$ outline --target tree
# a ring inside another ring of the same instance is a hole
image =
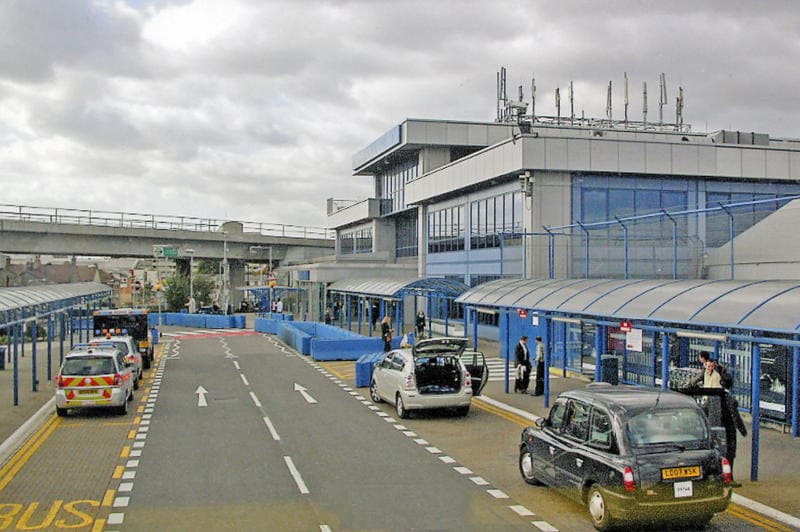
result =
[[[176,275],[167,280],[164,292],[167,311],[178,312],[186,308],[186,304],[189,298],[190,290],[189,277]],[[210,294],[214,288],[214,283],[212,279],[205,275],[194,275],[193,282],[193,288],[194,296],[198,309],[201,302],[210,302]]]
[[[220,261],[216,260],[208,259],[198,259],[194,262],[197,262],[197,272],[201,274],[214,275],[219,274]]]

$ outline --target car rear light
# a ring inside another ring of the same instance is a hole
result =
[[[636,487],[636,483],[635,483],[633,470],[630,466],[626,466],[623,472],[623,482],[625,489],[629,492],[634,491]]]
[[[411,373],[406,376],[405,383],[405,389],[410,390],[414,389],[415,387],[415,378],[413,373]]]
[[[732,469],[730,462],[726,457],[722,457],[721,461],[722,465],[722,479],[724,484],[728,484],[733,482],[733,478]]]
[[[67,383],[66,384],[66,380],[62,375],[58,375],[56,378],[56,384],[57,388],[61,388],[66,387]]]
[[[464,383],[465,387],[471,387],[472,385],[471,379],[471,375],[469,371],[465,371],[464,374]]]
[[[115,386],[119,386],[121,385],[123,381],[123,377],[121,374],[117,373],[115,373],[114,376],[114,384]]]

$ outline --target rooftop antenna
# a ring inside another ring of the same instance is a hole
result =
[[[642,108],[643,123],[646,128],[647,122],[647,113],[648,109],[647,104],[647,85],[646,81],[643,81],[643,110]]]
[[[627,72],[624,72],[624,118],[625,128],[628,124],[628,107],[629,103],[628,92],[628,81]]]
[[[676,126],[678,130],[682,130],[683,124],[683,109],[684,101],[683,92],[683,88],[679,85],[678,91],[678,95],[676,99]]]
[[[575,114],[574,111],[574,96],[573,83],[574,82],[570,81],[569,86],[569,90],[570,112],[570,125],[574,125]]]
[[[532,122],[535,122],[535,115],[536,91],[535,77],[532,76],[531,81],[531,100],[532,98],[531,107],[531,112]]]
[[[607,104],[606,108],[607,118],[610,122],[612,119],[612,81],[610,80],[608,85],[607,96]]]
[[[500,122],[501,118],[500,113],[500,73],[498,70],[496,73],[496,122]]]
[[[665,74],[662,72],[660,76],[660,88],[659,111],[659,123],[663,125],[663,106],[666,104],[667,98]]]
[[[557,112],[557,124],[560,124],[560,113],[561,109],[560,98],[560,89],[558,86],[555,90],[555,100]]]

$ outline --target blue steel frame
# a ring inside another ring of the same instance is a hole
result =
[[[631,320],[635,327],[649,333],[661,335],[661,349],[660,385],[662,389],[667,389],[669,380],[669,350],[668,335],[685,331],[723,333],[728,340],[750,343],[752,347],[749,399],[750,408],[741,408],[751,413],[752,419],[751,433],[752,441],[750,480],[758,481],[758,459],[760,443],[760,430],[761,414],[759,406],[761,397],[760,380],[761,344],[781,345],[792,348],[792,366],[791,433],[793,437],[800,437],[800,414],[798,404],[800,397],[800,336],[796,331],[747,327],[740,324],[732,324],[697,322],[672,322],[668,323],[646,318],[642,320]],[[553,309],[538,309],[531,306],[523,307],[545,320],[545,353],[544,408],[550,407],[550,370],[553,365],[552,355],[556,342],[561,342],[566,359],[566,341],[565,334],[558,338],[554,335],[554,318],[575,319],[595,325],[595,381],[600,380],[600,357],[606,350],[607,327],[619,325],[620,317],[558,312]],[[509,317],[515,315],[518,307],[496,306],[497,312],[506,315],[504,330],[500,331],[499,337],[507,346],[511,345]],[[494,307],[486,302],[476,305],[465,304],[465,313],[474,317],[479,308]],[[651,386],[656,386],[655,373],[658,369],[655,365],[658,347],[653,341],[652,372]],[[509,357],[506,357],[505,372],[505,392],[509,392]],[[778,333],[791,337],[791,339],[763,336],[769,333]],[[754,307],[740,321],[765,304],[768,300]],[[696,315],[714,301],[709,301],[694,314]],[[715,350],[719,354],[720,341],[716,341]],[[743,286],[750,286],[764,281],[754,281]],[[618,309],[625,307],[624,302]],[[799,322],[795,329],[800,329]],[[557,369],[565,370],[563,366]]]
[[[452,280],[439,278],[422,278],[409,283],[396,290],[390,294],[373,292],[356,292],[328,289],[328,293],[339,297],[344,299],[343,309],[347,318],[348,330],[352,330],[352,322],[350,298],[355,296],[359,302],[357,309],[358,327],[358,333],[361,334],[362,314],[361,310],[364,305],[369,309],[369,335],[372,336],[372,305],[375,300],[380,303],[380,316],[387,315],[387,303],[394,303],[394,321],[396,328],[405,324],[405,316],[402,302],[406,296],[415,296],[414,303],[415,313],[416,315],[417,303],[416,296],[427,297],[427,303],[426,315],[430,316],[433,302],[441,300],[451,302],[468,289],[467,285]],[[446,337],[449,333],[449,304],[446,303],[444,324]],[[431,321],[428,320],[428,338],[432,333]],[[405,332],[398,329],[397,333],[401,334]],[[474,337],[477,343],[477,333]],[[466,335],[466,326],[464,330]]]
[[[586,263],[584,269],[584,277],[589,278],[590,264],[589,246],[591,238],[591,229],[605,229],[611,226],[618,225],[623,229],[623,242],[625,277],[627,279],[629,268],[629,244],[625,222],[631,222],[667,218],[672,224],[672,279],[678,278],[677,223],[675,217],[717,212],[724,212],[729,218],[729,231],[730,279],[735,279],[734,222],[734,214],[731,209],[762,204],[791,201],[800,198],[800,194],[770,199],[724,204],[720,203],[715,207],[677,211],[669,211],[663,210],[649,214],[619,218],[605,221],[586,223],[576,220],[571,224],[559,226],[543,226],[544,233],[535,232],[525,233],[517,233],[513,235],[535,236],[539,235],[548,237],[548,274],[551,279],[555,277],[555,236],[573,236],[565,230],[580,229],[586,239],[584,250],[584,259]],[[504,242],[501,234],[500,243],[500,249],[501,275]]]
[[[51,381],[53,372],[52,346],[55,330],[52,322],[57,315],[61,321],[60,338],[59,368],[63,361],[65,336],[69,330],[71,347],[75,325],[71,318],[73,309],[82,307],[87,311],[93,304],[95,308],[100,302],[109,302],[112,289],[108,288],[92,293],[46,301],[38,301],[6,309],[0,311],[0,330],[6,333],[6,346],[0,370],[4,370],[7,362],[12,362],[12,406],[19,406],[19,357],[25,357],[25,329],[29,327],[31,339],[31,389],[34,393],[39,389],[37,344],[39,328],[38,321],[47,319],[47,380]],[[85,328],[89,334],[88,329],[79,325],[79,336]]]

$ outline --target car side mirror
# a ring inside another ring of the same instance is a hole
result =
[[[533,424],[535,428],[541,430],[545,427],[548,426],[548,422],[547,418],[540,417],[535,420]]]

